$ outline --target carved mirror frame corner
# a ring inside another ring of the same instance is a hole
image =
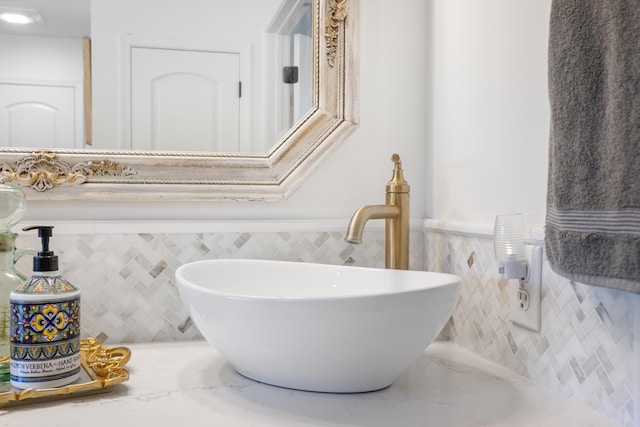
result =
[[[286,199],[302,182],[324,156],[339,142],[345,139],[357,126],[359,119],[358,101],[359,27],[359,0],[313,0],[314,12],[314,107],[268,152],[263,154],[121,151],[49,150],[35,151],[22,149],[0,148],[0,182],[17,184],[23,188],[29,199],[68,200],[193,200],[226,201],[232,200],[261,201]]]

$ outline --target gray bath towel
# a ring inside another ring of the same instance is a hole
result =
[[[547,255],[554,271],[575,281],[640,293],[640,0],[554,0],[552,4],[549,50],[549,88],[551,107],[551,132],[545,240]]]

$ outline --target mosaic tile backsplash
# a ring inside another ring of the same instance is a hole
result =
[[[426,269],[456,274],[462,277],[463,285],[460,300],[445,332],[449,339],[478,354],[598,412],[621,425],[631,427],[640,425],[640,420],[634,420],[634,397],[636,382],[640,380],[640,367],[634,354],[634,300],[640,297],[629,293],[573,283],[553,273],[547,262],[543,262],[542,293],[542,325],[540,334],[513,325],[509,319],[508,290],[507,281],[500,276],[493,255],[493,241],[489,238],[463,236],[450,233],[427,232],[425,239]]]
[[[485,358],[497,363],[598,412],[624,426],[640,426],[640,420],[633,419],[635,384],[640,379],[633,346],[633,299],[640,296],[572,283],[552,273],[545,262],[543,269],[542,332],[538,334],[515,326],[508,320],[508,283],[497,274],[490,238],[464,236],[452,233],[412,230],[410,269],[449,272],[463,277],[463,287],[459,303],[449,323],[440,335],[440,339],[449,339]],[[216,258],[250,258],[312,262],[377,267],[384,267],[384,231],[366,230],[362,245],[345,244],[343,232],[232,232],[167,234],[57,234],[52,242],[52,248],[60,257],[61,273],[82,290],[82,335],[95,337],[106,343],[118,343],[201,339],[200,334],[191,322],[174,285],[174,270],[184,262]],[[18,240],[19,247],[38,247],[38,239],[32,236],[21,236]]]
[[[344,232],[246,233],[168,234],[59,234],[54,236],[50,247],[59,255],[61,275],[82,290],[82,335],[94,337],[105,343],[120,343],[200,339],[201,335],[191,322],[174,285],[174,271],[184,263],[197,260],[226,258],[263,259],[311,262],[339,265],[345,264],[367,267],[384,267],[384,231],[364,231],[363,244],[355,245],[344,243]],[[412,269],[422,270],[424,266],[424,244],[422,231],[413,231],[410,237],[412,258],[410,264]],[[17,247],[40,247],[37,238],[30,236],[20,236]]]

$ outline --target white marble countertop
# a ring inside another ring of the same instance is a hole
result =
[[[40,423],[49,427],[75,425],[96,426],[173,426],[204,425],[226,427],[350,426],[387,427],[436,426],[440,427],[511,426],[614,426],[597,414],[533,384],[494,364],[490,363],[452,343],[436,342],[388,388],[377,392],[357,394],[331,394],[304,392],[280,388],[258,383],[237,374],[207,342],[130,344],[132,358],[128,365],[131,377],[126,383],[114,386],[110,393],[0,410],[0,426],[22,426]]]

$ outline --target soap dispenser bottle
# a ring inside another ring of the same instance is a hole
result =
[[[42,249],[33,259],[33,276],[10,293],[11,312],[10,325],[11,334],[10,341],[11,364],[10,369],[11,385],[19,389],[60,387],[71,383],[79,377],[81,367],[80,358],[80,291],[60,275],[58,269],[58,258],[49,248],[49,240],[52,234],[53,226],[35,226],[22,229],[26,231],[37,229],[42,242]]]

